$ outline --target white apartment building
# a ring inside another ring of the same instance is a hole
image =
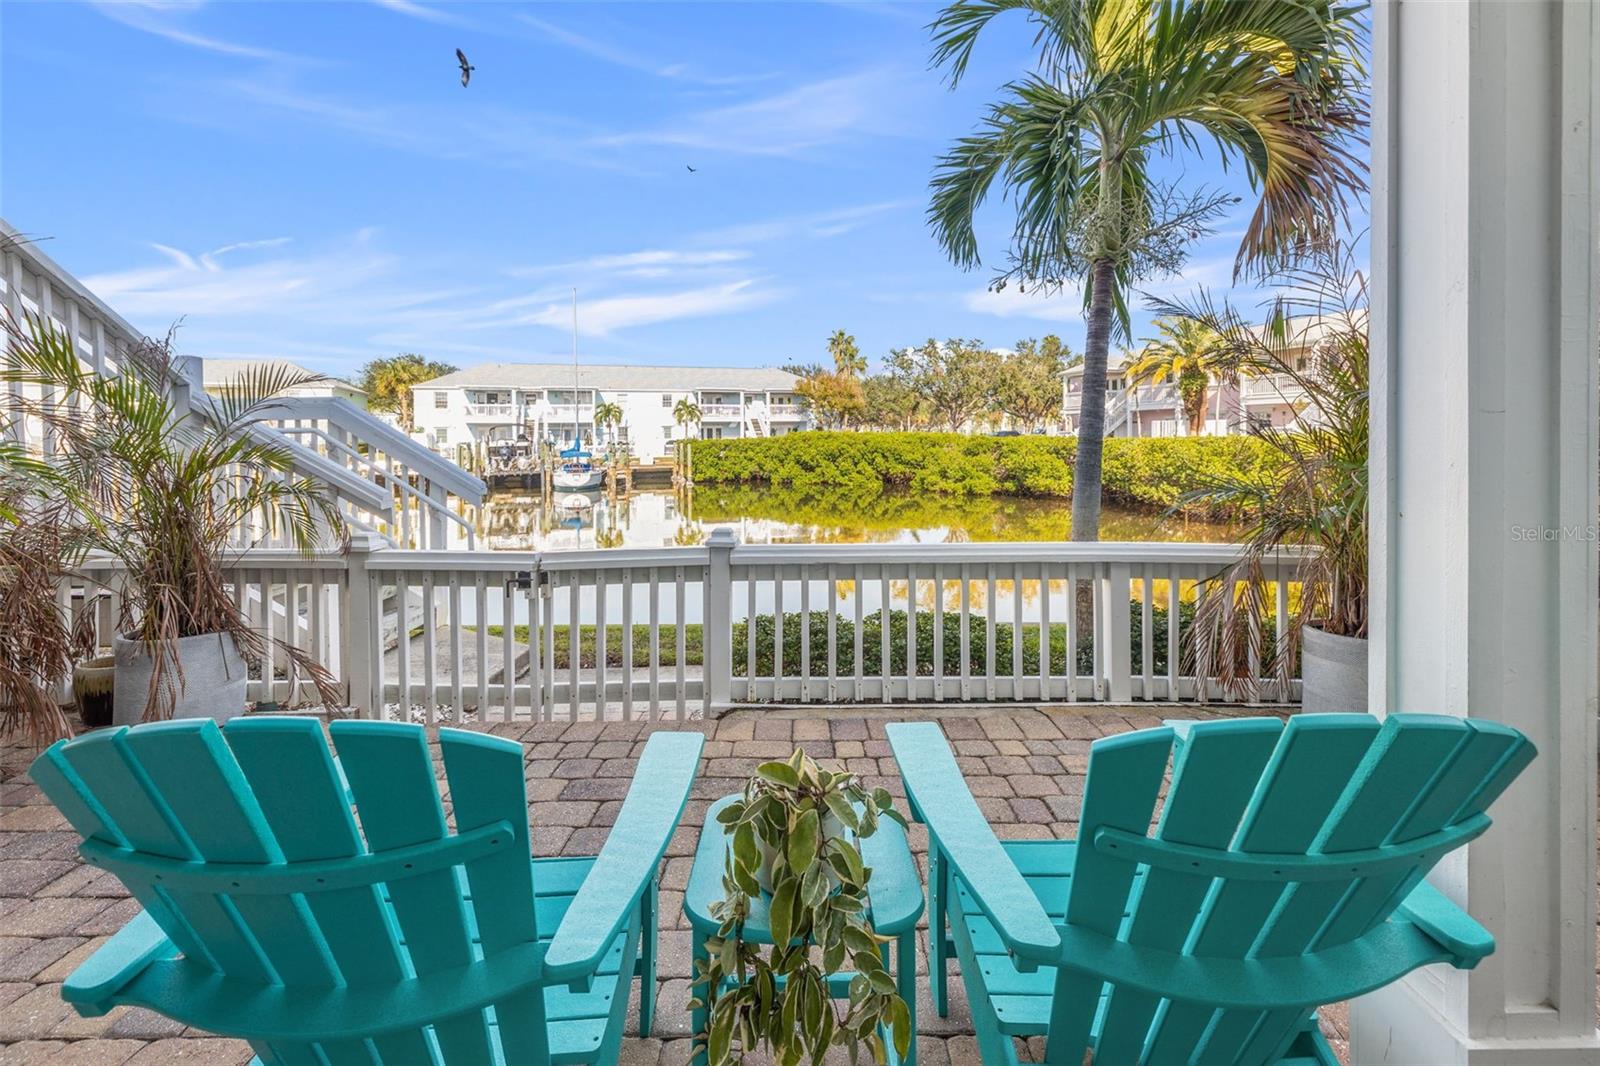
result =
[[[268,359],[213,358],[205,357],[202,366],[202,383],[207,392],[217,394],[225,391],[244,375],[265,366],[284,368],[299,374],[310,375],[321,373],[287,360]],[[287,390],[283,395],[298,397],[332,397],[344,399],[364,410],[368,407],[368,396],[364,390],[347,380],[325,376],[322,380]]]
[[[1244,376],[1235,384],[1210,381],[1206,399],[1203,435],[1222,435],[1246,432],[1252,424],[1283,427],[1317,415],[1309,406],[1303,389],[1290,374]],[[1137,352],[1112,353],[1108,361],[1105,419],[1105,437],[1189,436],[1189,424],[1176,383],[1168,381],[1131,384],[1129,370],[1139,361]],[[1307,371],[1325,332],[1307,318],[1291,319],[1290,329],[1297,342],[1284,355],[1293,360],[1296,373]],[[1080,362],[1066,369],[1063,382],[1063,429],[1066,434],[1077,434],[1083,395],[1084,365]]]
[[[671,442],[686,437],[713,438],[780,435],[809,427],[809,419],[795,390],[796,376],[773,369],[606,365],[581,365],[575,375],[571,364],[493,363],[472,367],[414,386],[414,423],[430,447],[448,453],[460,445],[520,440],[551,442],[567,448],[576,440],[587,446],[616,440],[641,461],[650,462],[671,455]],[[617,404],[623,415],[619,425],[599,430],[595,422],[595,408],[605,403]],[[700,409],[699,424],[680,425],[674,416],[678,403],[686,398]]]

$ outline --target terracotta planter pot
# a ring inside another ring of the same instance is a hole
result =
[[[1302,684],[1301,713],[1356,712],[1367,712],[1368,642],[1364,639],[1330,634],[1307,624],[1302,635]]]
[[[108,727],[113,720],[114,687],[116,670],[114,656],[100,656],[76,664],[73,671],[73,695],[76,706],[84,725],[90,728]]]
[[[177,692],[172,718],[210,717],[222,722],[245,713],[248,678],[245,663],[234,641],[221,633],[180,638],[175,642],[177,657],[182,669],[181,683],[173,671],[168,674]],[[145,642],[126,639],[119,635],[113,637],[115,665],[114,723],[120,725],[132,725],[142,721],[149,701],[150,684],[156,661]]]

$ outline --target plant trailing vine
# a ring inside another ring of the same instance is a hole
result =
[[[898,1056],[905,1056],[911,1039],[910,1012],[884,962],[883,947],[890,939],[877,936],[869,915],[867,888],[872,871],[864,865],[857,842],[875,833],[883,817],[905,824],[886,789],[866,789],[854,773],[822,769],[800,749],[789,760],[764,763],[747,783],[743,795],[720,812],[717,819],[731,838],[723,878],[724,898],[711,908],[721,927],[707,942],[707,958],[696,963],[696,1004],[708,1006],[708,1029],[695,1037],[705,1045],[710,1066],[744,1062],[744,1057],[764,1047],[779,1066],[796,1066],[805,1059],[818,1064],[831,1046],[847,1049],[853,1062],[865,1047],[876,1064],[887,1062],[886,1030]],[[745,940],[745,927],[758,901],[765,901],[772,944]],[[853,970],[842,1012],[828,993],[827,975]]]

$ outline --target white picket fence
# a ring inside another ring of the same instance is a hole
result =
[[[349,552],[310,558],[277,549],[246,552],[230,565],[238,601],[269,649],[252,678],[250,698],[289,706],[315,701],[310,682],[288,670],[284,646],[306,649],[338,678],[357,714],[435,722],[475,720],[689,719],[748,705],[807,704],[1174,702],[1221,698],[1217,684],[1185,673],[1183,603],[1238,554],[1236,546],[1162,543],[867,545],[740,545],[729,530],[716,530],[705,546],[570,552],[412,551],[389,548],[374,534],[356,534]],[[63,604],[93,604],[103,639],[108,639],[118,609],[116,569],[102,563],[85,569],[90,580],[62,590]],[[1289,555],[1270,566],[1280,633],[1287,617],[1296,560]],[[1093,590],[1092,626],[1081,633],[1074,591],[1081,582]],[[1261,700],[1292,704],[1299,690],[1260,678]],[[881,640],[883,605],[889,605],[893,640]]]

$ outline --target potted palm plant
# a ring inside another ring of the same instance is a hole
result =
[[[97,374],[78,357],[71,340],[47,321],[29,317],[21,323],[9,319],[0,380],[24,384],[20,405],[58,444],[48,460],[54,490],[81,533],[81,547],[112,562],[121,603],[115,651],[114,719],[120,723],[175,717],[232,717],[246,710],[247,664],[261,661],[264,636],[250,626],[228,579],[229,558],[264,541],[287,544],[306,554],[345,537],[343,518],[319,485],[295,473],[289,447],[257,426],[284,392],[320,379],[276,362],[248,370],[214,399],[191,389],[172,352],[171,337],[133,345],[122,358],[116,377]],[[301,649],[283,647],[289,668],[311,678],[324,702],[337,703],[339,695],[331,676]]]
[[[883,817],[904,823],[885,789],[866,790],[854,773],[825,770],[798,749],[789,760],[761,764],[740,798],[721,811],[718,818],[731,840],[723,883],[724,897],[711,911],[722,927],[707,943],[707,959],[697,963],[696,996],[708,1009],[708,1032],[695,1035],[704,1045],[709,1066],[737,1063],[764,1046],[776,1063],[822,1062],[830,1047],[844,1049],[853,1063],[864,1047],[874,1062],[886,1062],[885,1033],[902,1062],[912,1039],[909,1010],[882,960],[881,939],[873,928],[866,893],[871,870],[864,866],[857,841],[872,835]],[[745,940],[745,922],[758,898],[766,901],[772,944]],[[844,970],[847,959],[855,970],[842,1014],[833,1007],[826,976]]]
[[[1305,712],[1364,711],[1367,707],[1369,366],[1366,286],[1348,247],[1332,248],[1276,276],[1284,288],[1264,326],[1250,326],[1229,307],[1216,308],[1203,295],[1195,306],[1160,304],[1159,310],[1203,323],[1220,337],[1216,361],[1229,372],[1272,388],[1296,416],[1286,426],[1252,421],[1247,431],[1268,445],[1279,461],[1258,477],[1228,477],[1188,495],[1184,503],[1205,502],[1242,516],[1247,524],[1242,556],[1202,588],[1186,647],[1198,677],[1215,677],[1231,697],[1257,697],[1255,662],[1264,663],[1281,692],[1286,692],[1298,664],[1302,682],[1301,707]],[[1297,559],[1298,596],[1291,596],[1285,632],[1275,633],[1276,604],[1265,570],[1269,560],[1286,556]]]

